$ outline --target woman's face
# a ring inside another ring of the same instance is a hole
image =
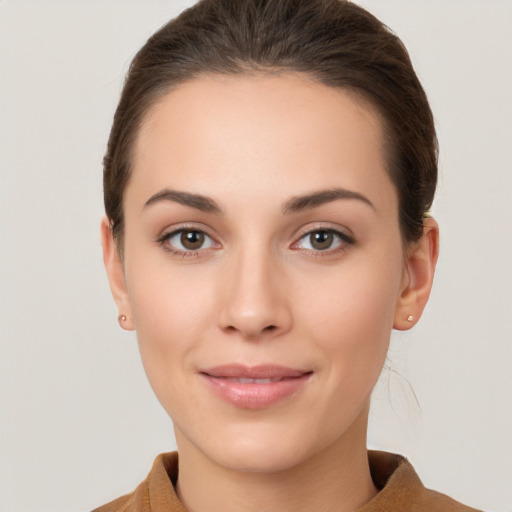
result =
[[[124,281],[112,284],[121,313],[129,315],[127,326],[136,328],[144,366],[155,393],[174,422],[179,449],[199,454],[224,467],[256,471],[271,471],[288,468],[330,450],[364,443],[370,393],[383,367],[393,324],[403,325],[409,313],[404,304],[411,278],[399,231],[397,195],[385,169],[380,120],[371,108],[342,90],[330,88],[296,75],[288,74],[277,76],[214,76],[188,82],[166,95],[146,116],[136,143],[132,176],[125,193]],[[115,258],[110,275],[123,275],[120,260]]]

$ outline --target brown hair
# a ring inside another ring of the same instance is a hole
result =
[[[399,200],[399,222],[404,241],[415,241],[421,236],[424,218],[432,203],[437,180],[437,141],[432,114],[424,91],[415,73],[405,46],[385,25],[364,9],[346,0],[202,0],[159,29],[137,53],[131,64],[114,118],[104,162],[104,194],[105,208],[118,246],[122,251],[123,219],[123,194],[130,176],[133,146],[144,116],[157,100],[179,84],[205,74],[232,74],[277,71],[303,72],[325,85],[348,89],[363,97],[375,107],[384,120],[389,174],[397,189]]]

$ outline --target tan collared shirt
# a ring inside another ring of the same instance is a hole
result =
[[[380,451],[369,451],[369,460],[372,477],[376,486],[380,491],[373,499],[356,512],[471,512],[476,510],[461,504],[443,494],[425,488],[412,466],[404,457]],[[136,489],[133,493],[121,497],[97,509],[92,512],[187,512],[176,494],[174,487],[177,481],[178,473],[178,456],[176,452],[158,455],[148,476]]]

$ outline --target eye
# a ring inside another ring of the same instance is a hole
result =
[[[294,248],[304,249],[317,252],[333,250],[338,248],[346,244],[353,244],[353,239],[341,232],[331,229],[316,229],[318,230],[311,231],[302,236],[296,244],[294,244]]]
[[[211,248],[216,245],[212,238],[202,231],[194,229],[181,229],[163,236],[160,241],[167,246],[168,249],[178,253],[188,253]]]

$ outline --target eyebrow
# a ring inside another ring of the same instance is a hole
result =
[[[186,192],[164,189],[149,198],[144,205],[144,209],[157,203],[164,202],[174,202],[197,209],[204,212],[210,213],[221,214],[222,211],[215,201],[205,196]]]
[[[323,190],[305,195],[292,197],[289,201],[286,202],[283,208],[283,213],[293,213],[314,208],[333,201],[341,199],[353,200],[357,200],[369,205],[372,209],[376,211],[374,204],[366,197],[360,193],[342,188],[332,188],[334,189]]]
[[[299,212],[305,210],[314,208],[333,201],[342,199],[349,200],[357,200],[369,205],[374,211],[376,209],[372,202],[365,196],[357,192],[341,188],[335,188],[333,189],[323,190],[309,194],[293,197],[285,203],[282,209],[284,214]],[[222,210],[213,199],[203,195],[167,189],[165,189],[149,197],[144,205],[144,209],[155,204],[162,202],[173,202],[194,208],[207,213],[221,214]]]

